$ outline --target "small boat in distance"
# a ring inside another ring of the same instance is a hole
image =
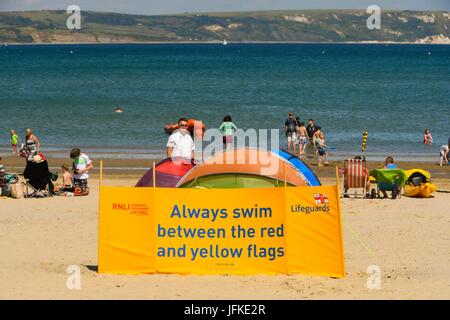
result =
[[[223,44],[225,47],[228,43],[226,40],[223,40]]]
[[[118,106],[115,110],[115,113],[123,113],[123,109],[119,107]]]

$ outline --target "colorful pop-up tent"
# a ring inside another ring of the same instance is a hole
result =
[[[183,159],[176,159],[166,158],[158,163],[155,167],[156,176],[155,183],[155,187],[175,187],[179,180],[190,170],[194,167],[193,163],[187,160]],[[143,175],[136,185],[136,187],[149,187],[153,186],[153,169],[150,169]]]
[[[321,184],[317,176],[314,172],[309,166],[296,156],[284,150],[278,149],[274,150],[272,152],[280,156],[288,161],[303,175],[303,179],[306,181],[308,186],[320,186]]]
[[[246,148],[240,148],[216,153],[204,162],[199,164],[194,167],[181,178],[176,187],[185,188],[265,188],[282,186],[286,185],[291,186],[305,186],[320,185],[319,181],[313,172],[299,159],[293,160],[290,154],[280,151],[275,152]]]

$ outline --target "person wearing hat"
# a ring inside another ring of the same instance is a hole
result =
[[[72,167],[74,184],[75,188],[80,187],[83,195],[87,195],[89,193],[88,182],[89,174],[89,170],[92,170],[94,166],[92,162],[86,154],[82,153],[79,148],[73,148],[70,153],[70,157],[73,161]]]

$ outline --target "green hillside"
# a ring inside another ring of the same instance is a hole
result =
[[[101,43],[130,42],[169,42],[222,41],[226,39],[232,42],[263,42],[267,41],[286,42],[358,42],[363,41],[445,43],[450,43],[450,12],[390,11],[382,11],[381,30],[369,30],[366,25],[368,14],[362,10],[305,10],[296,11],[239,12],[146,16],[82,11],[82,29],[77,31],[68,30],[66,26],[67,14],[63,11],[0,12],[0,43],[55,43],[78,42]]]

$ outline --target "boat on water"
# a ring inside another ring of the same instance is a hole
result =
[[[223,40],[223,44],[224,46],[228,45],[228,42],[225,40]]]

